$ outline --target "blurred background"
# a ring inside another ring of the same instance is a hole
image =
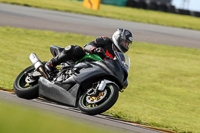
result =
[[[101,0],[101,3],[104,4],[119,6],[126,6],[136,8],[140,8],[150,10],[155,10],[160,11],[167,12],[184,15],[189,15],[197,17],[200,17],[200,1],[198,0],[116,0]],[[84,1],[82,0],[77,0],[80,1]]]

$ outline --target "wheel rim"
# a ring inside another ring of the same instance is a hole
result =
[[[24,72],[22,74],[19,78],[18,82],[18,86],[22,89],[28,89],[38,84],[37,79],[35,82],[31,83],[28,83],[24,80],[26,79],[28,75],[26,74],[33,72],[34,71],[34,67],[32,67],[30,68]]]
[[[83,107],[92,109],[93,108],[99,107],[100,106],[108,100],[110,99],[112,92],[113,94],[113,89],[112,91],[111,86],[106,86],[105,90],[102,92],[101,91],[97,97],[91,96],[89,96],[85,93],[82,98],[82,101],[81,102]],[[93,102],[88,102],[88,99],[92,101]]]

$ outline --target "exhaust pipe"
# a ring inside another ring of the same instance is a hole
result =
[[[35,53],[31,53],[29,57],[29,59],[34,66],[35,70],[40,72],[47,80],[48,78],[48,77],[43,68],[43,64],[42,63],[39,59]]]
[[[39,67],[43,66],[43,65],[35,53],[31,53],[29,57],[29,59],[34,66],[37,71]]]

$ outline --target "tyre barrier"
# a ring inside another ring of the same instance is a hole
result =
[[[184,15],[190,15],[190,11],[189,10],[179,9],[178,10],[179,14]]]
[[[146,0],[127,0],[126,5],[127,7],[140,8],[149,10],[153,10],[172,13],[183,15],[190,15],[196,17],[200,17],[200,12],[198,12],[182,9],[176,9],[175,6],[172,5],[168,3],[163,3],[154,1]]]
[[[138,0],[127,0],[126,6],[129,7],[133,7],[138,8],[138,2],[139,4]]]
[[[162,3],[158,5],[158,11],[168,12],[168,8],[169,8],[167,4],[162,4]]]
[[[148,8],[146,9],[153,10],[158,10],[158,3],[156,2],[151,2],[148,4]]]
[[[172,13],[176,13],[176,9],[175,6],[171,5],[170,4],[168,11],[168,12]]]
[[[200,17],[200,12],[190,11],[192,12],[190,12],[192,16]]]

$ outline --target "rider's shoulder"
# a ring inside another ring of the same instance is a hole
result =
[[[105,36],[101,36],[96,39],[97,43],[107,43],[112,39],[109,37]]]
[[[107,40],[111,40],[111,38],[106,36],[101,36],[102,39]]]

